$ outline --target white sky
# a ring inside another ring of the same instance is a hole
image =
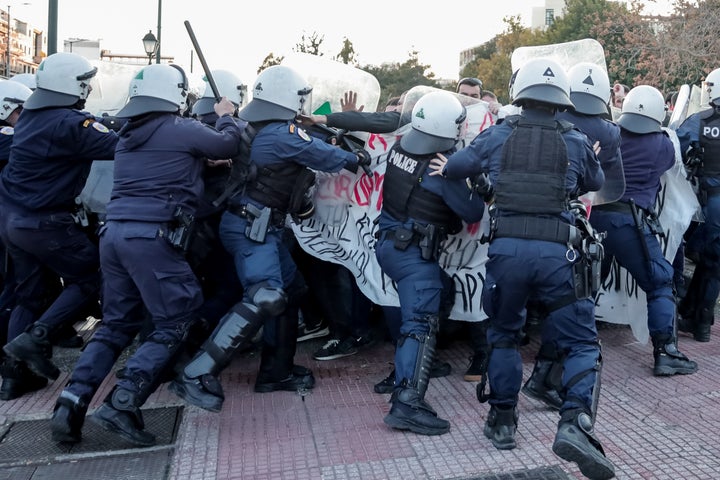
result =
[[[505,29],[503,17],[520,14],[523,24],[529,25],[532,8],[544,5],[544,0],[444,0],[429,3],[403,0],[305,1],[271,0],[250,1],[244,0],[163,0],[162,5],[162,55],[173,55],[178,63],[189,69],[192,46],[183,22],[189,20],[211,69],[220,68],[232,70],[247,84],[252,84],[258,68],[267,54],[272,52],[277,56],[289,54],[304,34],[308,39],[314,32],[325,36],[321,49],[326,56],[338,54],[344,36],[353,43],[360,65],[405,61],[410,51],[417,50],[422,63],[430,65],[437,78],[458,79],[459,51],[484,43]],[[100,46],[116,54],[144,54],[141,39],[150,29],[157,35],[158,0],[129,0],[115,1],[59,0],[57,49],[63,51],[63,40],[70,38],[101,39]],[[39,0],[18,1],[6,0],[1,7],[11,6],[11,16],[27,21],[42,29],[47,29],[47,1]],[[195,58],[193,72],[202,73],[200,62]],[[669,4],[669,0],[649,1],[645,3]]]

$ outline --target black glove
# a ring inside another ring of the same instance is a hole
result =
[[[588,219],[588,214],[587,207],[582,201],[578,199],[574,199],[569,202],[570,211],[584,218]]]
[[[370,153],[363,149],[357,149],[353,151],[357,156],[357,163],[363,170],[368,176],[372,176],[372,173],[369,167],[371,165],[372,159]]]
[[[483,199],[486,203],[490,203],[493,199],[494,195],[494,189],[490,182],[487,174],[483,172],[477,175],[473,180],[472,187],[473,191],[479,194]]]
[[[689,167],[693,168],[700,165],[703,160],[704,149],[699,142],[692,142],[686,154],[684,163]]]

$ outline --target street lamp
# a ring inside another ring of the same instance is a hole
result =
[[[152,57],[159,45],[159,43],[157,39],[154,35],[151,30],[142,38],[142,40],[144,49],[147,55],[149,60],[148,65],[152,64]]]

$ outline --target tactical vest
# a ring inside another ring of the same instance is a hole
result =
[[[566,145],[562,134],[572,129],[572,124],[562,121],[530,121],[522,117],[515,117],[505,121],[514,129],[503,146],[500,171],[495,188],[496,205],[500,211],[533,214],[556,214],[567,210],[566,176],[569,162]]]
[[[399,147],[395,146],[389,151],[383,187],[383,208],[396,219],[404,223],[409,217],[424,223],[446,228],[449,233],[456,233],[461,223],[459,217],[447,206],[442,197],[419,186],[422,181],[422,177],[428,166],[432,156],[411,157]]]
[[[720,176],[720,114],[716,112],[712,107],[699,113],[700,118],[699,135],[700,144],[703,148],[703,163],[702,174],[706,176]]]
[[[291,162],[283,162],[278,164],[267,165],[258,169],[256,177],[246,185],[245,194],[254,200],[266,206],[284,213],[295,213],[291,207],[291,199],[301,197],[314,182],[315,174],[305,166]]]

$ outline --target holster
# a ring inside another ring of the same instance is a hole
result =
[[[171,222],[168,229],[167,240],[171,245],[184,253],[188,251],[192,240],[195,228],[195,221],[194,216],[183,211],[179,205],[175,211]]]
[[[421,257],[425,260],[436,260],[440,249],[440,245],[445,236],[443,228],[432,224],[428,224],[424,226],[415,223],[412,230],[420,236],[419,245],[421,252]]]
[[[244,205],[244,208],[249,224],[246,228],[245,234],[247,238],[258,243],[264,243],[270,224],[272,213],[272,209],[266,206],[260,209],[251,204]]]

